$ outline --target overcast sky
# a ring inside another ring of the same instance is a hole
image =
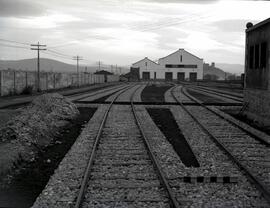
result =
[[[73,63],[70,57],[77,54],[84,57],[84,63],[90,64],[100,60],[104,63],[111,64],[128,65],[145,57],[155,60],[175,51],[179,48],[183,48],[208,62],[229,63],[243,64],[244,56],[245,26],[247,22],[257,23],[265,19],[269,18],[270,2],[265,1],[191,0],[0,0],[0,59],[6,59],[11,60],[15,59],[32,58],[36,56],[36,52],[29,49],[6,47],[12,45],[29,48],[27,45],[21,45],[9,42],[4,42],[3,39],[27,43],[35,43],[39,40],[41,44],[46,44],[48,48],[47,54],[42,54],[43,57],[53,58],[62,61]],[[65,60],[54,52],[59,52],[65,54]]]

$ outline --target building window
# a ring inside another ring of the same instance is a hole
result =
[[[180,55],[180,62],[182,62],[182,55]]]
[[[145,66],[147,66],[147,62],[145,62]]]
[[[260,56],[261,54],[260,59],[260,68],[266,68],[267,56],[267,42],[263,42],[261,45],[261,51]]]
[[[252,69],[254,68],[254,46],[250,46],[249,53],[249,68]]]
[[[260,55],[259,52],[260,52],[259,48],[259,44],[256,44],[255,47],[255,69],[258,69],[259,67],[259,59]]]
[[[264,90],[268,89],[268,72],[269,71],[265,70],[268,64],[268,44],[265,40],[265,42],[260,42],[256,44],[250,46],[248,52],[248,62],[249,66],[246,72],[246,88],[264,89]]]
[[[170,64],[166,64],[165,67],[168,68],[197,68],[197,65],[178,65]]]

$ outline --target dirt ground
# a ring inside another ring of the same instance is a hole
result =
[[[166,91],[172,87],[172,85],[169,85],[163,84],[161,85],[149,85],[144,88],[141,95],[141,98],[143,102],[165,102],[165,98],[164,95]]]
[[[9,120],[13,117],[19,114],[20,110],[21,109],[5,109],[3,110],[4,109],[0,110],[0,128]]]
[[[75,141],[82,129],[84,124],[88,122],[95,112],[97,108],[79,108],[80,114],[76,119],[72,121],[61,129],[60,134],[56,135],[53,140],[52,144],[39,152],[37,157],[35,161],[29,162],[23,162],[13,171],[9,174],[4,177],[0,179],[0,207],[13,207],[24,208],[29,207],[32,205],[36,198],[45,187],[50,177],[53,173],[56,168]]]

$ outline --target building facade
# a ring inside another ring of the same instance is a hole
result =
[[[269,69],[270,59],[270,53],[269,49],[270,43],[270,18],[269,18],[253,26],[251,23],[247,23],[246,36],[246,41],[245,68],[245,79],[244,100],[246,108],[245,113],[248,117],[256,121],[261,124],[266,126],[270,126],[270,87],[269,83],[270,77]]]
[[[157,63],[147,58],[147,57],[133,64],[132,63],[132,68],[138,68],[140,72],[140,79],[145,80],[162,80],[171,81],[175,80],[182,81],[187,80],[191,81],[195,81],[198,79],[203,79],[203,59],[199,58],[183,49],[180,49],[175,52],[165,57],[159,59]]]

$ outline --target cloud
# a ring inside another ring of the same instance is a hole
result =
[[[151,2],[158,3],[178,3],[193,4],[204,4],[215,3],[219,1],[220,0],[138,0],[141,1]]]
[[[38,16],[44,13],[45,13],[46,9],[45,10],[44,6],[41,6],[37,3],[33,1],[32,2],[28,0],[0,0],[0,16],[5,17],[19,17],[34,16]]]
[[[213,23],[211,23],[221,31],[226,32],[242,32],[244,31],[246,27],[246,23],[250,21],[249,20],[241,19],[235,19],[231,20],[225,20],[217,21]]]

